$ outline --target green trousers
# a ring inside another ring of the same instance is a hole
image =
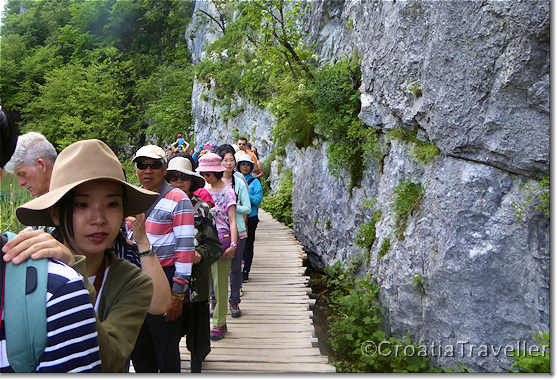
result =
[[[221,258],[211,265],[211,270],[216,307],[213,316],[213,327],[220,327],[226,324],[226,316],[228,311],[229,291],[229,277],[232,259],[225,259],[221,257]]]

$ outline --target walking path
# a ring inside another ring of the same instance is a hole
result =
[[[315,302],[308,297],[310,290],[307,286],[310,277],[304,275],[305,269],[302,265],[304,254],[300,244],[294,239],[292,230],[276,221],[267,213],[260,209],[259,214],[260,221],[256,233],[254,258],[248,283],[243,284],[244,291],[240,305],[242,316],[238,318],[227,317],[228,333],[224,339],[211,343],[211,352],[203,363],[203,372],[212,373],[268,373],[335,372],[335,368],[328,363],[327,357],[320,354],[314,331],[311,306]],[[186,341],[184,337],[180,343],[182,363],[182,372],[189,372],[189,352],[186,347]]]

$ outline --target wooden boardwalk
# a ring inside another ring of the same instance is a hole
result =
[[[335,368],[329,364],[327,357],[320,354],[313,327],[311,305],[315,301],[309,298],[308,277],[304,275],[305,269],[302,265],[304,253],[299,243],[294,239],[292,230],[274,220],[268,213],[260,209],[259,214],[260,221],[256,233],[254,258],[248,283],[243,284],[244,291],[240,305],[243,315],[239,318],[232,318],[228,313],[227,320],[228,332],[224,339],[211,343],[211,352],[203,362],[203,373],[300,373],[335,372]],[[189,355],[184,337],[180,343],[182,363],[182,372],[189,373]]]

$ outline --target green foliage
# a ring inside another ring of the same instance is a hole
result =
[[[18,185],[17,177],[6,172],[4,172],[0,183],[0,232],[10,231],[16,233],[25,228],[18,220],[16,216],[16,208],[33,198],[29,192],[24,188]]]
[[[133,130],[129,124],[128,115],[134,112],[134,107],[127,102],[123,83],[119,83],[118,78],[123,79],[130,75],[131,67],[126,63],[120,62],[115,58],[92,64],[87,67],[77,64],[68,64],[53,70],[45,75],[45,84],[39,86],[39,94],[29,103],[23,109],[26,121],[21,131],[40,130],[58,149],[62,149],[74,142],[82,139],[95,138],[103,140],[115,151],[128,143],[130,136],[127,131]]]
[[[329,220],[327,220],[325,224],[327,230],[330,230],[332,227],[331,221]]]
[[[382,213],[378,209],[374,214],[372,220],[362,225],[358,231],[355,238],[355,243],[359,246],[366,249],[371,250],[376,238],[376,224],[381,218]]]
[[[312,95],[315,106],[316,131],[331,143],[327,150],[331,174],[339,178],[345,168],[350,174],[349,191],[360,184],[365,167],[365,161],[370,158],[380,159],[381,153],[379,146],[377,131],[372,127],[368,127],[361,122],[358,117],[361,108],[359,87],[361,82],[361,75],[358,60],[354,58],[344,60],[320,68],[315,77],[315,83]]]
[[[410,142],[414,144],[412,152],[413,157],[419,162],[425,165],[431,162],[440,154],[440,150],[433,144],[422,141],[417,138],[417,132],[400,128],[389,131],[389,135],[392,137],[401,141]]]
[[[390,247],[390,238],[385,238],[382,243],[378,254],[379,258],[381,258],[389,251]]]
[[[171,64],[161,66],[154,71],[146,78],[137,81],[137,95],[143,99],[145,120],[149,121],[149,126],[146,131],[146,135],[156,144],[163,146],[174,141],[178,133],[182,133],[187,141],[192,141],[193,133],[193,120],[191,112],[191,97],[193,82],[193,78],[191,74],[191,64],[186,61],[176,61]]]
[[[293,227],[292,204],[292,173],[290,169],[285,169],[279,183],[279,187],[275,194],[265,196],[263,199],[260,207],[271,214],[275,219],[283,223],[289,227]]]
[[[422,87],[420,82],[419,81],[415,81],[411,83],[410,83],[407,89],[412,95],[415,99],[422,96]]]
[[[344,267],[338,262],[326,269],[327,275],[326,280],[327,286],[330,290],[330,304],[333,313],[329,316],[329,338],[335,361],[333,363],[339,372],[423,372],[428,371],[429,361],[427,357],[418,355],[419,348],[411,343],[410,337],[406,336],[404,341],[393,337],[387,337],[383,329],[384,320],[378,301],[379,287],[374,283],[369,275],[360,279],[355,278],[360,262],[353,262]],[[398,350],[397,346],[409,346],[412,350]],[[376,349],[381,345],[381,353]]]
[[[309,49],[304,46],[300,22],[307,13],[307,4],[302,2],[290,2],[287,8],[282,0],[257,0],[246,2],[218,1],[212,0],[213,4],[221,16],[220,20],[202,12],[199,16],[211,21],[212,25],[222,33],[221,37],[208,46],[206,58],[196,66],[196,74],[215,95],[223,109],[221,116],[227,120],[238,95],[261,107],[267,107],[275,117],[276,124],[272,132],[273,142],[278,149],[284,149],[290,141],[300,148],[311,146],[319,136],[332,143],[328,148],[329,166],[332,174],[339,179],[346,169],[350,176],[349,192],[361,183],[366,160],[372,157],[380,160],[381,154],[378,143],[378,133],[375,128],[366,126],[357,118],[361,108],[359,88],[361,76],[358,59],[354,57],[318,68],[314,66],[315,59]]]
[[[408,180],[400,182],[398,186],[395,189],[395,197],[393,205],[393,209],[395,213],[395,232],[399,240],[404,240],[404,232],[407,226],[408,220],[412,212],[418,208],[425,191],[420,184],[416,184]]]
[[[140,186],[140,184],[136,174],[136,170],[135,165],[132,161],[131,158],[125,158],[122,154],[119,158],[125,173],[127,182],[128,182],[137,186]]]
[[[59,149],[80,139],[95,137],[103,140],[115,151],[128,151],[145,142],[146,137],[159,142],[168,138],[177,130],[189,135],[192,129],[190,111],[192,73],[189,67],[190,56],[182,34],[191,19],[194,2],[177,0],[101,0],[91,1],[69,0],[9,0],[6,5],[0,36],[3,42],[0,51],[0,90],[3,108],[12,122],[18,125],[22,132],[33,130],[41,132]]]
[[[420,294],[424,295],[425,293],[425,287],[423,277],[418,274],[414,274],[413,279],[413,284],[415,288]]]
[[[534,350],[531,352],[516,350],[513,353],[512,357],[514,361],[510,368],[510,372],[533,373],[551,373],[550,360],[551,353],[550,348],[550,333],[542,333],[540,330],[538,335],[534,332],[531,333],[536,341],[539,353]]]
[[[314,113],[315,107],[311,100],[311,90],[308,81],[300,80],[299,84],[290,78],[287,77],[278,83],[279,86],[276,94],[270,101],[268,105],[270,111],[276,116],[276,124],[272,131],[273,142],[280,148],[284,148],[288,142],[293,141],[298,148],[307,147],[311,145],[316,136],[314,128]]]
[[[363,199],[361,204],[358,206],[369,209],[373,209],[373,208],[377,201],[377,197],[376,197],[372,200],[365,198]]]
[[[534,183],[529,183],[520,187],[524,194],[524,199],[520,202],[513,202],[515,213],[514,217],[517,222],[523,222],[529,209],[534,208],[543,212],[546,217],[550,219],[550,180],[547,176]]]

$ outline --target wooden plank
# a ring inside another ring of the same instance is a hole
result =
[[[307,363],[264,363],[242,362],[204,362],[202,368],[210,370],[222,370],[226,372],[232,371],[253,372],[273,372],[288,373],[311,372],[336,372],[331,369],[331,365],[320,363],[311,364]]]
[[[239,357],[243,358],[255,356],[273,356],[277,355],[290,356],[299,356],[303,357],[310,356],[321,356],[320,352],[318,348],[294,348],[287,350],[279,347],[271,348],[242,348],[240,351],[238,348],[222,347],[213,347],[211,349],[211,355],[215,354],[222,355],[228,355],[232,358]],[[189,359],[189,353],[186,353],[186,354]]]

